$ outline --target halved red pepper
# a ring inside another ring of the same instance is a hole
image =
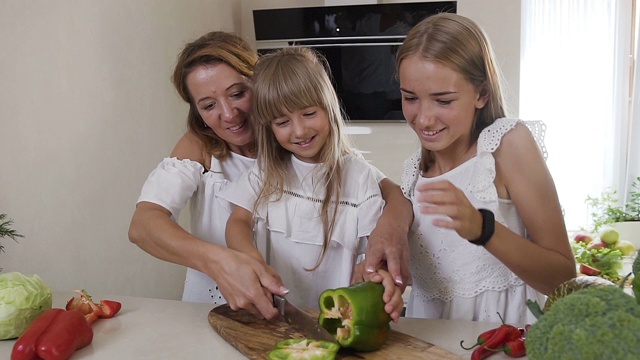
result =
[[[11,355],[11,360],[34,360],[38,359],[51,360],[61,360],[68,359],[75,351],[88,345],[92,342],[93,336],[93,330],[81,312],[77,310],[66,310],[55,308],[47,311],[42,314],[33,321],[27,329],[18,339],[14,345]]]
[[[108,300],[101,300],[100,304],[96,304],[88,293],[84,290],[76,290],[76,292],[80,294],[79,298],[74,297],[69,300],[66,305],[66,309],[69,310],[76,309],[83,313],[90,325],[99,318],[110,318],[116,315],[121,308],[121,303],[116,301]]]

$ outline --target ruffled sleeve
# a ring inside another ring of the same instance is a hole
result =
[[[493,124],[484,129],[480,134],[477,145],[478,172],[473,180],[470,184],[470,189],[475,196],[480,200],[485,201],[490,201],[497,206],[497,202],[498,197],[494,182],[496,174],[495,161],[493,154],[499,146],[503,136],[515,126],[518,121],[514,119],[501,118],[496,120]],[[498,209],[489,209],[495,212]]]
[[[419,172],[419,163],[421,156],[422,149],[418,149],[412,156],[404,161],[404,167],[403,172],[401,176],[401,188],[405,197],[408,199],[411,199],[411,192],[417,181]]]
[[[189,200],[197,189],[201,178],[205,170],[203,166],[199,163],[188,159],[181,160],[175,158],[165,158],[150,174],[143,186],[138,202],[146,201],[160,205],[170,211],[174,220],[178,218],[180,212],[186,205]]]

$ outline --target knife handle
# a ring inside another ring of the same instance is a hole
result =
[[[280,295],[275,295],[274,293],[273,298],[273,306],[277,308],[279,313],[284,316],[285,304],[286,301],[284,297]]]

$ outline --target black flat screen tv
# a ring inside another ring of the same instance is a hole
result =
[[[258,52],[263,54],[285,46],[299,45],[312,47],[327,58],[336,90],[349,121],[386,121],[390,122],[405,121],[402,114],[399,87],[395,77],[395,54],[410,29],[416,24],[428,16],[442,12],[457,12],[457,1],[426,2],[310,7],[253,10],[255,36]]]

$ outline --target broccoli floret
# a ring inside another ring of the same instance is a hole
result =
[[[560,299],[530,328],[526,341],[527,357],[532,360],[581,359],[608,359],[612,360],[623,359],[635,360],[640,359],[640,307],[636,302],[634,298],[617,287],[611,286],[599,286],[581,290]]]

